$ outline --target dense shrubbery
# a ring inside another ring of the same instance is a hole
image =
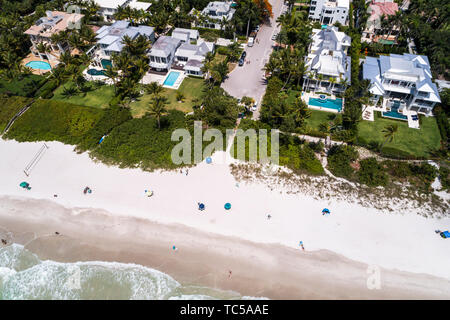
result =
[[[346,178],[352,180],[354,173],[354,169],[350,165],[350,163],[356,161],[358,157],[358,153],[353,147],[345,145],[340,146],[334,146],[329,150],[328,157],[328,167],[332,174],[336,176]]]
[[[46,100],[42,99],[36,101],[27,112],[22,115],[14,124],[7,133],[7,138],[15,139],[18,141],[59,141],[69,144],[76,144],[80,142],[85,134],[94,127],[103,115],[103,111],[99,109],[79,106],[59,101]]]
[[[320,162],[315,155],[314,151],[309,144],[305,144],[303,141],[298,138],[299,137],[282,135],[280,138],[280,165],[286,166],[295,172],[300,173],[306,173],[316,175],[324,174],[324,170]]]
[[[107,163],[114,164],[124,167],[140,167],[146,170],[150,170],[158,168],[164,168],[168,169],[178,167],[171,161],[171,152],[173,148],[178,142],[171,141],[171,135],[173,130],[185,127],[185,115],[182,111],[170,110],[168,115],[161,118],[161,130],[158,129],[157,119],[148,116],[141,118],[129,120],[114,128],[98,148],[94,149],[92,153],[95,157]]]
[[[10,81],[4,80],[0,80],[0,94],[6,94],[10,96],[14,95],[26,97],[32,97],[38,89],[44,85],[47,79],[41,76],[32,74],[30,75],[23,75]]]
[[[386,173],[381,165],[374,157],[370,158],[364,159],[360,161],[360,169],[358,173],[359,182],[373,187],[378,186],[385,186],[388,181],[388,177]]]
[[[442,187],[442,189],[446,190],[450,190],[450,169],[445,166],[441,165],[439,171],[439,176]]]
[[[324,169],[314,153],[323,151],[323,143],[307,143],[296,136],[284,134],[280,134],[279,139],[279,165],[287,167],[299,174],[304,173],[315,175],[319,175],[324,173]],[[243,119],[239,128],[243,130],[254,129],[257,134],[259,129],[266,129],[268,134],[267,151],[267,155],[271,156],[271,129],[269,125],[262,122],[245,119]],[[245,159],[249,160],[249,151],[248,138],[246,141]],[[234,147],[235,157],[237,158],[236,144]],[[257,151],[259,161],[259,148]]]
[[[32,101],[32,99],[18,96],[8,97],[0,97],[0,133],[2,133],[4,129],[10,120],[26,105]]]
[[[121,107],[115,106],[104,110],[104,113],[102,117],[92,129],[87,132],[83,139],[78,146],[79,150],[83,151],[94,148],[96,146],[97,146],[101,138],[105,135],[109,134],[111,130],[125,122],[132,119],[131,113],[129,109]]]

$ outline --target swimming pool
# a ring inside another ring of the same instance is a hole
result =
[[[398,110],[400,106],[400,102],[395,100],[391,108],[391,111],[387,112],[383,112],[382,115],[384,117],[393,118],[401,120],[408,120],[407,116],[404,115],[398,112]]]
[[[172,71],[171,71],[164,81],[163,85],[170,86],[174,86],[174,85],[176,81],[180,75],[180,72]]]
[[[48,62],[42,61],[31,61],[26,64],[26,66],[31,68],[32,69],[47,70],[51,70],[51,66]]]
[[[104,76],[105,74],[106,73],[102,70],[90,69],[86,72],[90,75],[93,76]]]
[[[337,110],[339,112],[341,112],[342,108],[342,99],[338,98],[334,100],[328,99],[309,98],[308,104],[312,106],[320,107]]]

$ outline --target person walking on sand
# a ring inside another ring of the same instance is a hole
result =
[[[230,269],[228,272],[228,277],[230,280],[232,276],[232,272]]]
[[[269,220],[271,219],[271,215],[269,213],[267,216],[268,221]]]
[[[186,177],[188,174],[188,169],[186,169]]]
[[[299,244],[304,252],[304,249],[305,251],[303,244],[303,243],[301,240]]]

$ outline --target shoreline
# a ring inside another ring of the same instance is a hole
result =
[[[419,294],[435,297],[447,296],[450,289],[450,269],[449,242],[436,235],[434,230],[450,228],[450,216],[424,217],[422,208],[405,207],[403,202],[391,203],[393,213],[353,202],[344,189],[338,198],[319,188],[316,194],[309,192],[294,192],[295,183],[312,183],[310,178],[297,176],[290,185],[277,180],[275,176],[266,181],[242,181],[235,175],[237,160],[231,159],[227,153],[217,151],[212,158],[212,164],[201,163],[189,169],[189,175],[175,171],[144,172],[140,169],[123,169],[93,161],[88,153],[76,154],[72,146],[56,142],[46,142],[49,148],[33,169],[30,176],[25,176],[23,170],[42,145],[42,142],[28,143],[0,140],[0,177],[0,226],[9,225],[9,230],[53,235],[57,231],[72,239],[90,239],[85,249],[74,241],[46,253],[42,244],[35,249],[45,258],[55,260],[79,257],[84,260],[99,260],[137,263],[157,269],[162,265],[169,275],[175,275],[180,282],[191,281],[209,274],[204,283],[214,287],[218,281],[227,289],[228,269],[246,265],[252,272],[242,282],[243,295],[260,296],[245,290],[259,285],[260,278],[265,280],[263,292],[270,290],[270,297],[348,298],[387,297],[408,297],[413,299]],[[367,289],[367,266],[378,266],[392,276],[391,287],[382,293]],[[315,287],[330,287],[323,279],[331,271],[340,282],[332,293]],[[404,274],[411,275],[418,284],[409,286],[412,293],[403,293],[402,289],[409,280]],[[434,278],[435,289],[417,279],[417,275]],[[71,244],[75,251],[59,257],[56,253]],[[292,282],[302,282],[301,293],[292,293]],[[50,213],[66,210],[67,221]],[[31,191],[18,187],[21,181],[30,182]],[[339,261],[340,268],[330,264],[317,266],[329,260]],[[252,261],[256,251],[264,258],[258,263]],[[306,250],[299,259],[299,244],[301,240]],[[143,225],[150,231],[134,240],[135,233],[143,233]],[[103,233],[104,241],[94,239],[99,230]],[[323,216],[321,212],[324,207],[330,209],[331,215]],[[205,203],[206,209],[199,212],[197,202]],[[92,194],[82,194],[87,185],[93,190]],[[240,263],[228,266],[231,257],[237,259]],[[10,214],[22,206],[20,217]],[[155,191],[151,199],[145,195],[145,190]],[[170,250],[174,244],[181,250],[173,254]],[[298,268],[308,271],[308,278],[299,273]],[[210,260],[222,261],[221,265],[209,265]],[[223,209],[226,202],[233,204],[231,210]],[[173,256],[185,256],[181,264]],[[6,204],[16,198],[16,207]],[[359,279],[356,287],[348,279]],[[107,233],[108,228],[116,230],[114,234]],[[97,230],[86,224],[94,222]],[[199,274],[195,268],[208,271]],[[180,271],[194,269],[190,274]],[[91,230],[85,235],[80,229]],[[209,258],[202,257],[206,250]],[[43,212],[36,216],[39,207]],[[85,256],[91,251],[97,254]],[[282,263],[290,267],[281,268]]]
[[[168,225],[156,223],[143,219],[112,215],[102,210],[83,208],[68,209],[51,201],[20,198],[0,197],[0,225],[15,234],[7,241],[22,244],[41,259],[61,262],[102,261],[140,264],[166,273],[184,285],[198,285],[238,292],[243,296],[266,297],[273,299],[450,299],[450,280],[423,274],[416,274],[381,268],[381,290],[369,290],[366,285],[368,274],[366,264],[354,261],[326,250],[312,251],[303,251],[276,244],[262,244],[200,231],[181,225]],[[172,245],[177,245],[178,251],[172,251]],[[232,270],[232,278],[228,278],[228,270]]]

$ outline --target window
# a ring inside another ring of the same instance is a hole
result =
[[[312,5],[316,5],[317,2],[316,1],[312,1],[311,4]]]

